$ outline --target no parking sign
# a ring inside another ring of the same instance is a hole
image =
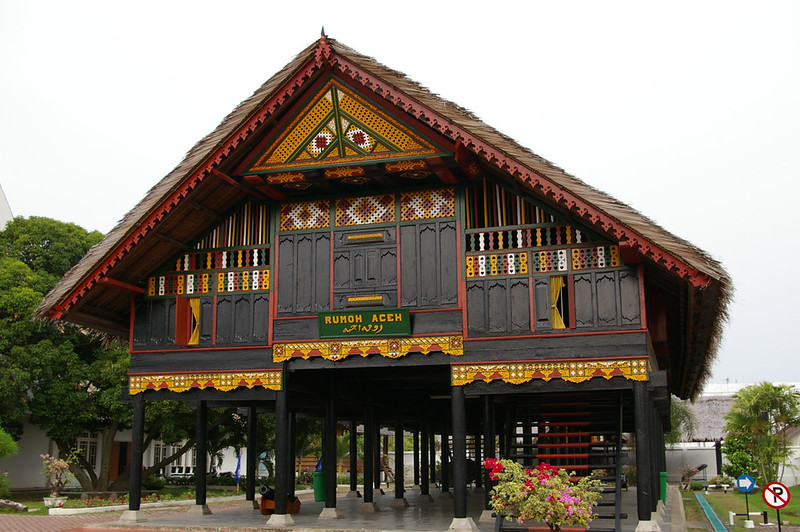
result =
[[[786,506],[791,501],[791,495],[789,489],[781,483],[777,482],[770,482],[764,486],[762,493],[762,497],[765,503],[772,508],[776,509],[780,509]]]
[[[779,482],[770,482],[764,486],[762,493],[762,497],[765,503],[772,508],[776,509],[778,525],[778,531],[781,532],[780,509],[786,506],[791,501],[791,495],[789,490],[786,486]]]

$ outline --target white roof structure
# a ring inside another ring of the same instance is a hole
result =
[[[13,219],[13,214],[10,207],[1,185],[0,186],[0,230],[4,229],[7,223]]]

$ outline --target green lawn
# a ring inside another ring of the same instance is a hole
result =
[[[692,522],[696,522],[705,523],[705,518],[699,504],[694,496],[693,492],[686,492],[682,491],[681,495],[683,498],[685,515],[687,523]],[[706,528],[688,528],[688,532],[693,532],[706,531]]]
[[[726,494],[722,492],[710,491],[705,497],[723,522],[727,525],[729,521],[729,512],[743,513],[746,511],[745,494],[731,491]],[[792,524],[800,524],[800,486],[789,487],[790,492],[796,493],[798,497],[793,497],[789,504],[780,511],[781,520],[790,522]],[[748,499],[750,512],[761,512],[767,509],[770,522],[777,522],[776,510],[770,508],[764,503],[760,491],[755,491],[747,495]],[[737,525],[742,526],[745,516],[737,516],[734,521]],[[752,516],[751,519],[757,524],[762,521],[760,516]]]

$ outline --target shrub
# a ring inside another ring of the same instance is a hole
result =
[[[17,442],[6,432],[0,427],[0,459],[16,454],[18,450]],[[7,478],[7,473],[3,472],[0,476],[0,498],[6,498],[10,497],[10,484]]]
[[[717,475],[709,480],[708,483],[710,485],[724,485],[726,484],[732,486],[736,485],[735,481],[731,477],[724,475]]]
[[[703,489],[704,487],[704,483],[700,481],[692,481],[689,486],[690,490],[695,491],[699,491]]]
[[[162,489],[166,486],[167,482],[164,478],[158,477],[154,475],[150,475],[142,480],[142,487],[146,490],[158,490]]]
[[[563,525],[577,525],[586,527],[594,516],[593,507],[600,498],[600,480],[592,477],[585,477],[576,482],[571,481],[571,474],[565,470],[541,463],[535,468],[524,469],[519,463],[507,459],[499,460],[487,458],[484,463],[486,469],[490,470],[490,478],[497,482],[491,493],[490,506],[497,512],[505,515],[506,519],[520,521],[533,520],[547,523],[552,531],[558,529]]]

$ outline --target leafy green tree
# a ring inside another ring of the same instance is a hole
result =
[[[121,387],[126,384],[129,359],[126,343],[64,322],[31,321],[32,314],[44,296],[55,284],[102,236],[99,232],[88,232],[75,225],[40,217],[17,218],[11,221],[0,234],[0,405],[0,422],[15,438],[20,436],[26,416],[55,442],[63,457],[77,447],[77,439],[83,431],[99,432],[102,461],[99,472],[80,455],[70,470],[85,490],[105,490],[109,484],[109,471],[114,439],[117,433],[131,426],[131,406],[121,401]],[[185,409],[159,405],[147,408],[151,421],[146,428],[150,438],[168,435],[183,436],[187,432],[173,429],[182,424],[194,423],[194,416],[185,417]],[[127,484],[127,473],[123,473],[115,484],[115,490]]]
[[[665,434],[664,438],[665,444],[675,444],[684,440],[684,437],[691,439],[695,431],[697,422],[694,413],[689,405],[687,401],[683,401],[675,396],[671,396],[670,407],[670,414],[671,430]]]
[[[735,478],[743,474],[753,475],[757,476],[758,466],[749,451],[746,441],[736,435],[731,435],[725,438],[722,448],[722,453],[727,457],[727,463],[723,463],[722,469],[725,474],[731,477]]]
[[[4,459],[17,453],[18,447],[16,442],[11,435],[0,427],[0,460]],[[0,476],[0,498],[7,498],[10,493],[8,481],[6,477],[8,473],[4,472]]]
[[[766,381],[743,389],[733,396],[736,400],[729,414],[725,416],[727,421],[725,438],[729,448],[741,446],[741,449],[750,454],[755,466],[754,472],[759,482],[770,482],[782,479],[785,468],[791,457],[788,438],[789,429],[800,426],[800,393],[790,385],[774,385]]]
[[[101,240],[103,236],[99,231],[88,232],[75,224],[62,222],[48,218],[35,216],[29,218],[17,217],[10,221],[0,235],[0,248],[2,255],[19,260],[28,266],[32,271],[45,272],[51,276],[51,287],[75,264],[83,257],[90,248]]]

